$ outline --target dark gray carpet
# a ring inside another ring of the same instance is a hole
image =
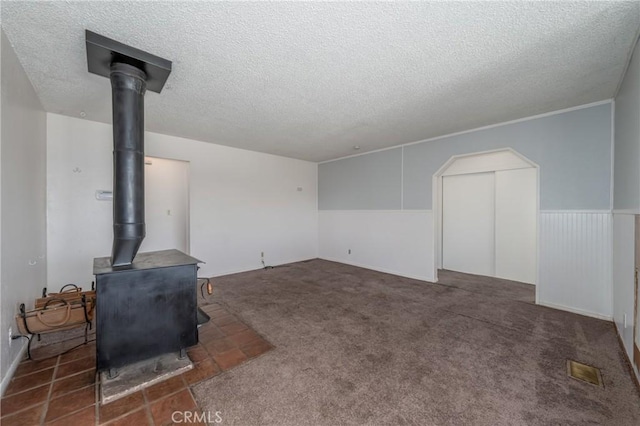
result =
[[[314,260],[275,268],[215,278],[216,298],[275,345],[275,350],[197,386],[194,392],[203,410],[220,411],[225,424],[252,425],[333,425],[356,424],[387,425],[640,425],[640,397],[631,377],[611,323],[523,302],[532,298],[532,286],[493,280],[489,288],[485,279],[446,271],[441,272],[442,284],[431,284],[321,260]],[[566,377],[566,362],[569,358],[601,368],[605,387],[601,388]]]
[[[438,284],[454,287],[470,292],[479,293],[487,296],[491,296],[532,303],[535,303],[535,286],[519,282],[477,275],[467,274],[453,271],[443,270],[438,271]]]

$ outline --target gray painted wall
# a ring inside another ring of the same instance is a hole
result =
[[[540,165],[540,208],[544,210],[610,209],[611,157],[611,103],[587,108],[430,141],[381,152],[319,164],[319,197],[318,204],[320,210],[357,209],[394,209],[399,207],[401,185],[397,175],[402,172],[402,203],[404,209],[432,209],[432,176],[451,156],[508,147],[514,149]],[[398,150],[403,151],[403,160],[397,160]],[[382,198],[377,200],[376,193]]]
[[[1,323],[0,327],[1,373],[3,381],[11,364],[18,355],[24,339],[14,340],[9,348],[7,328],[12,327],[17,334],[14,316],[19,302],[33,305],[34,297],[40,293],[46,282],[46,181],[46,115],[4,32],[0,31],[1,35],[1,118],[3,125],[1,129],[1,168],[1,266],[0,270],[1,290]]]
[[[401,208],[401,194],[402,148],[398,148],[332,162],[320,164],[318,170],[318,190],[320,195],[318,201],[320,210],[356,210],[360,209],[381,210],[397,210]]]
[[[615,100],[615,131],[614,176],[614,209],[640,209],[640,48],[636,47],[626,74]]]

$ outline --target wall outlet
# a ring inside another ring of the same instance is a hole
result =
[[[348,249],[348,254],[351,254],[351,249]]]
[[[8,332],[9,342],[9,346],[11,346],[13,338],[12,327],[9,327]]]
[[[627,327],[627,315],[625,312],[623,315],[623,329],[626,329]]]

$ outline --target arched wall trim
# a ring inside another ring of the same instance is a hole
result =
[[[442,226],[443,220],[442,213],[443,177],[462,174],[467,174],[528,168],[536,168],[536,257],[535,262],[536,276],[535,280],[536,290],[536,303],[538,302],[539,250],[540,184],[540,166],[512,148],[505,148],[496,150],[484,151],[453,156],[443,164],[433,176],[432,182],[433,188],[432,194],[433,198],[434,230],[434,273],[436,283],[438,279],[438,270],[442,268]]]

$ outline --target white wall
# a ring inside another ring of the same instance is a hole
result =
[[[2,384],[0,391],[4,392],[25,342],[23,338],[9,344],[8,331],[10,326],[16,334],[15,316],[19,303],[25,303],[33,308],[33,301],[40,293],[46,282],[47,261],[46,257],[45,186],[46,115],[4,32],[1,35],[1,105],[1,178],[1,231],[2,236],[0,277],[1,301],[0,351]]]
[[[434,281],[433,266],[433,213],[429,210],[320,210],[319,215],[319,257],[325,259],[422,280]]]
[[[633,327],[634,275],[634,219],[634,214],[640,214],[640,44],[636,44],[630,63],[615,100],[614,189],[614,200],[613,268],[613,314],[616,326],[631,361],[633,358],[633,335],[629,327]],[[627,315],[627,326],[625,329],[622,318]]]
[[[190,165],[190,254],[206,263],[199,272],[199,276],[213,276],[260,268],[260,253],[264,251],[266,264],[275,265],[317,257],[317,164],[197,141],[147,132],[145,136],[145,152],[150,156],[188,161]],[[95,200],[95,189],[112,189],[112,133],[110,125],[48,113],[47,128],[47,205],[49,270],[47,281],[53,288],[67,282],[87,283],[93,279],[92,270],[93,257],[110,255],[112,237],[112,203]]]
[[[190,249],[189,244],[189,184],[189,162],[170,160],[146,156],[145,161],[145,221],[146,235],[138,251],[143,252],[171,249],[178,249],[188,254]]]
[[[634,281],[635,225],[635,215],[623,214],[613,214],[613,221],[613,304],[613,318],[617,329],[630,360],[633,360],[633,329],[634,307],[634,290],[633,285]],[[624,319],[625,315],[627,320],[625,328]]]

